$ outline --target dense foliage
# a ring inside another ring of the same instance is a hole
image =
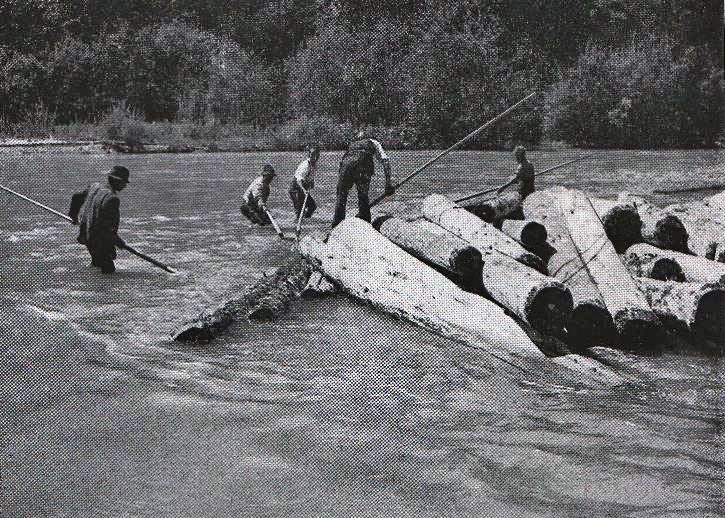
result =
[[[530,91],[542,92],[535,102],[477,140],[476,146],[507,146],[515,142],[538,142],[543,136],[581,146],[644,147],[713,145],[721,131],[722,73],[722,2],[711,0],[551,0],[414,0],[123,0],[7,0],[0,3],[0,122],[5,127],[17,121],[91,122],[121,117],[206,124],[246,124],[277,129],[289,137],[313,134],[332,143],[342,142],[355,127],[375,127],[403,146],[439,146],[449,144]]]

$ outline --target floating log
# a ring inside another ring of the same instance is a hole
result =
[[[529,251],[538,255],[537,251],[540,251],[546,243],[547,237],[547,232],[546,227],[537,221],[525,220],[517,220],[505,219],[501,225],[501,230],[505,233],[519,242]]]
[[[343,290],[389,314],[410,321],[435,333],[468,346],[483,349],[496,361],[495,368],[498,372],[507,372],[516,378],[529,377],[538,383],[545,382],[548,378],[557,379],[557,383],[567,382],[595,387],[624,385],[626,380],[598,362],[590,362],[576,354],[569,354],[543,363],[544,356],[524,332],[501,308],[477,295],[463,291],[441,274],[417,260],[390,242],[365,223],[349,217],[334,229],[325,243],[322,238],[314,233],[306,235],[300,243],[300,251]],[[376,250],[371,254],[359,254],[363,250]],[[357,227],[353,232],[349,225]]]
[[[543,261],[537,256],[525,250],[523,246],[515,240],[494,227],[478,218],[442,195],[435,194],[427,197],[423,202],[422,212],[426,219],[442,227],[463,239],[478,249],[483,254],[495,250],[543,273],[546,271]]]
[[[633,204],[636,208],[642,222],[641,230],[643,241],[659,248],[684,252],[688,252],[688,233],[680,218],[666,210],[662,209],[651,204],[644,199],[627,193],[620,193],[617,200],[619,204]]]
[[[639,288],[646,296],[652,308],[662,321],[666,327],[677,333],[687,330],[695,341],[709,341],[717,345],[722,349],[725,345],[725,285],[717,283],[698,283],[666,282],[642,278],[637,280]]]
[[[433,264],[457,274],[465,285],[473,289],[478,288],[481,282],[481,275],[483,264],[481,252],[464,240],[448,232],[442,233],[435,233],[425,226],[416,223],[412,223],[396,218],[386,218],[381,221],[377,219],[374,225],[382,235],[414,256],[429,263]]]
[[[631,245],[637,243],[642,242],[643,238],[641,233],[642,223],[641,219],[636,207],[633,203],[618,203],[617,201],[595,198],[591,198],[591,202],[600,218],[607,237],[611,242],[618,253],[622,253]]]
[[[507,192],[499,195],[492,199],[470,204],[463,206],[466,210],[477,216],[484,221],[498,226],[503,219],[523,219],[521,196],[516,192]]]
[[[591,277],[596,284],[607,308],[612,316],[624,347],[637,349],[657,347],[660,333],[661,324],[620,259],[608,238],[593,205],[583,193],[572,190],[562,190],[556,194],[570,235]]]
[[[615,339],[616,333],[612,317],[607,309],[596,285],[592,279],[569,235],[565,221],[559,210],[556,194],[558,189],[533,192],[524,202],[524,212],[526,217],[540,221],[546,226],[548,235],[547,243],[554,252],[549,258],[548,269],[551,275],[568,287],[573,297],[573,310],[567,325],[567,342],[578,350],[596,346],[610,346]]]
[[[673,280],[681,282],[685,281],[685,277],[680,266],[674,259],[667,257],[663,257],[650,253],[639,253],[637,248],[633,246],[624,254],[623,261],[627,268],[633,276],[653,279],[663,281]]]
[[[310,276],[308,281],[301,293],[302,298],[311,298],[323,296],[335,293],[337,288],[323,275],[319,271],[314,271]]]
[[[295,254],[291,259],[273,273],[267,274],[255,284],[247,289],[241,297],[230,300],[211,312],[206,312],[194,319],[184,323],[172,334],[172,338],[177,341],[188,342],[203,342],[208,341],[220,334],[236,320],[251,316],[268,319],[280,316],[285,310],[290,302],[296,297],[307,281],[311,270],[309,265],[299,254]]]
[[[710,260],[702,257],[669,250],[663,250],[643,243],[634,245],[627,250],[626,255],[636,255],[640,257],[651,256],[655,258],[666,258],[676,261],[683,273],[686,281],[691,282],[725,282],[725,264]]]

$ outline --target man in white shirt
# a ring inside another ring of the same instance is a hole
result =
[[[265,164],[263,168],[262,174],[254,179],[245,192],[243,196],[243,203],[239,210],[251,221],[256,224],[265,225],[271,223],[266,213],[267,208],[266,203],[270,193],[270,185],[273,179],[276,174],[273,167],[269,164]]]
[[[343,157],[340,165],[337,188],[337,200],[332,225],[334,227],[345,218],[347,198],[352,185],[356,185],[358,196],[358,217],[370,223],[371,219],[369,197],[369,189],[371,178],[374,173],[374,163],[373,158],[377,159],[383,166],[385,177],[385,194],[389,196],[395,192],[391,179],[391,172],[390,161],[381,144],[377,140],[370,138],[364,138],[362,131],[358,136],[358,140],[352,142]]]
[[[296,218],[299,218],[306,195],[308,197],[304,217],[309,218],[315,212],[317,205],[315,201],[309,192],[314,186],[314,178],[320,154],[319,148],[311,147],[308,152],[308,158],[302,161],[297,167],[288,192],[292,201],[295,210]]]

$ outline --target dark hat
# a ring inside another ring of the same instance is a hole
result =
[[[525,156],[526,150],[524,147],[519,145],[514,148],[513,153],[515,157],[520,158]]]
[[[120,166],[113,166],[109,172],[107,177],[119,180],[129,183],[129,171],[126,167]]]
[[[262,175],[265,176],[276,176],[276,172],[271,164],[268,163],[263,166]]]

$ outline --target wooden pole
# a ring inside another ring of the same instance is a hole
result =
[[[309,197],[309,191],[305,191],[305,196],[301,210],[298,219],[295,233],[297,241],[298,240],[301,232],[302,222],[306,209]]]
[[[553,171],[564,167],[571,164],[593,157],[595,155],[588,155],[583,157],[577,158],[549,168],[534,175],[536,177],[549,173]],[[456,203],[458,203],[469,200],[473,198],[492,193],[493,193],[503,186],[492,188],[470,195],[455,200]]]
[[[30,198],[8,188],[0,184],[0,189],[1,189],[24,200],[29,202],[45,210],[70,222],[73,222],[72,218],[62,213]],[[118,248],[125,249],[134,255],[170,273],[178,273],[170,267],[136,250],[128,245],[124,245]]]
[[[484,130],[499,121],[519,106],[534,96],[536,92],[530,94],[513,105],[460,140],[421,166],[395,185],[395,190],[414,177],[434,163],[476,136]],[[388,196],[383,194],[371,202],[370,207],[374,206]]]
[[[281,239],[286,240],[286,239],[280,228],[271,214],[267,209],[264,209],[264,211],[268,217],[277,234]]]

